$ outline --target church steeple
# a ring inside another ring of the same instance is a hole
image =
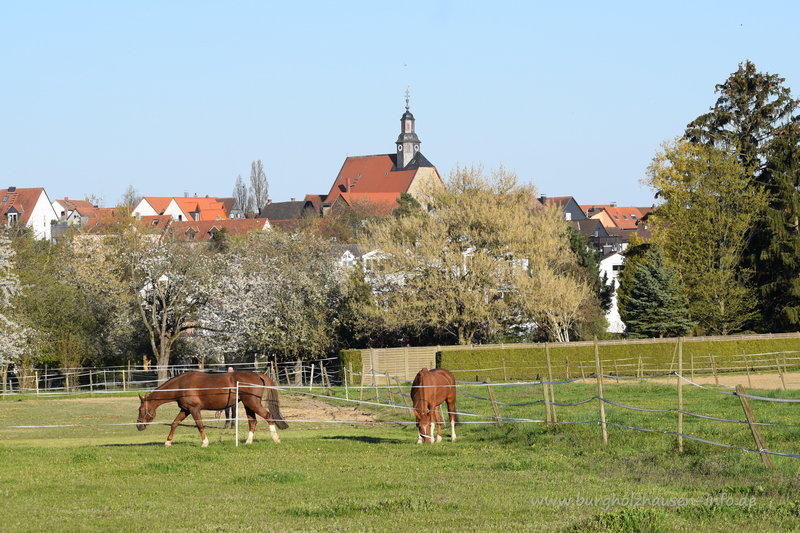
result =
[[[410,97],[409,92],[407,88],[405,102],[406,102],[405,111],[401,118],[401,132],[396,142],[397,148],[396,169],[402,169],[408,166],[415,158],[419,154],[420,146],[420,141],[415,132],[415,120],[413,115],[409,109],[409,101]]]

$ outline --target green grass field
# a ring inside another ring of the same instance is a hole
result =
[[[233,433],[209,419],[211,447],[202,449],[194,427],[180,427],[172,448],[162,447],[168,428],[158,424],[141,433],[125,423],[135,420],[138,402],[134,395],[39,399],[12,397],[0,401],[0,490],[4,510],[0,531],[192,530],[197,531],[355,531],[411,529],[434,531],[555,531],[725,531],[745,523],[748,530],[793,531],[800,528],[800,459],[774,457],[775,470],[763,469],[759,455],[687,441],[684,454],[676,453],[676,437],[609,427],[609,445],[602,446],[597,424],[564,425],[553,428],[533,423],[465,424],[457,428],[459,439],[434,445],[416,445],[416,428],[393,422],[414,420],[410,413],[401,409],[361,407],[374,413],[379,422],[367,424],[294,423],[281,433],[282,445],[273,444],[262,421],[254,445],[235,447]],[[799,426],[761,428],[769,450],[800,453],[800,404],[752,402],[759,421]],[[606,383],[606,397],[622,403],[650,408],[675,407],[675,386],[645,383],[614,384]],[[754,447],[748,426],[686,418],[686,433],[736,446]],[[743,419],[739,399],[689,387],[685,391],[685,409],[710,415]],[[634,412],[607,405],[608,422],[664,430],[676,429],[676,415]],[[542,398],[540,387],[496,387],[498,401],[516,403]],[[556,402],[570,402],[593,396],[597,389],[588,383],[556,387]],[[560,422],[597,419],[597,401],[557,411]],[[501,407],[502,416],[543,419],[542,405]],[[489,416],[489,403],[461,395],[458,409]],[[13,429],[7,426],[75,423],[81,427]],[[177,409],[167,404],[159,410],[156,422],[170,422]],[[286,406],[303,406],[301,394],[283,394]],[[486,396],[486,388],[464,388],[473,395]],[[796,392],[779,392],[781,397],[800,397]],[[463,417],[464,421],[485,421],[486,417]],[[364,399],[375,399],[369,390]]]

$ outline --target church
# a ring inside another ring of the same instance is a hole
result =
[[[361,206],[377,214],[390,214],[398,205],[397,201],[403,193],[408,193],[424,205],[425,191],[432,187],[443,188],[443,182],[436,168],[422,153],[420,149],[421,142],[415,130],[415,119],[409,108],[409,97],[407,92],[405,111],[402,115],[400,133],[397,139],[395,153],[375,155],[347,157],[327,195],[308,195],[305,200],[314,204],[324,216],[341,206]]]

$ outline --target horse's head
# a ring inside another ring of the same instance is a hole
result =
[[[143,396],[140,393],[139,397],[140,401],[140,405],[137,423],[137,429],[140,431],[145,430],[147,426],[155,417],[155,408],[149,400],[147,395]]]
[[[416,423],[418,430],[419,438],[418,442],[433,443],[433,437],[431,433],[431,420],[432,416],[426,408],[423,407],[415,409]]]

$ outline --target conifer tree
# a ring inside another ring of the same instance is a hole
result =
[[[695,325],[688,318],[688,309],[682,287],[675,269],[667,264],[659,248],[654,246],[649,249],[641,259],[632,267],[636,270],[629,274],[630,286],[626,287],[625,297],[620,299],[620,316],[625,323],[628,336],[639,337],[659,337],[683,335]]]

